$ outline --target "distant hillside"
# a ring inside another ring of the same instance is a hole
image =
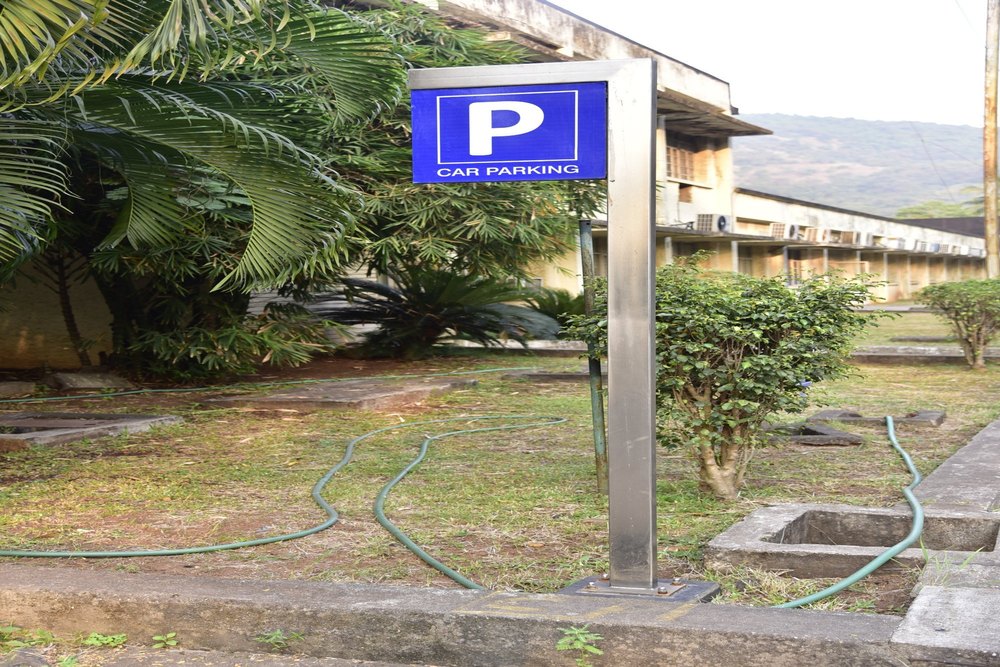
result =
[[[960,191],[963,187],[982,184],[982,129],[973,127],[910,122],[889,122],[773,114],[741,114],[739,118],[774,131],[772,136],[734,138],[733,142],[736,184],[741,187],[874,214],[893,216],[900,208],[932,200],[961,203],[977,196]]]

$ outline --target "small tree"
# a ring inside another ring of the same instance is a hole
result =
[[[985,350],[1000,326],[1000,280],[987,279],[935,284],[927,287],[918,293],[917,300],[935,309],[939,315],[951,324],[956,334],[966,360],[970,367],[977,370],[985,368]]]
[[[846,362],[853,337],[876,316],[855,310],[867,300],[870,284],[863,278],[844,280],[825,275],[809,279],[793,291],[779,278],[757,278],[738,274],[701,271],[692,261],[660,268],[656,286],[657,400],[661,442],[667,446],[686,446],[699,461],[701,485],[723,500],[737,497],[765,419],[776,411],[799,412],[807,405],[806,390],[814,382],[847,374],[849,367]],[[576,332],[606,348],[605,315],[577,319]],[[604,299],[607,290],[598,288]]]

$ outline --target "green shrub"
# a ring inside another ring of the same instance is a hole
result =
[[[973,369],[985,369],[985,356],[986,349],[1000,325],[1000,281],[992,279],[934,284],[921,290],[916,297],[919,302],[930,306],[953,327],[967,362]]]
[[[553,338],[558,329],[558,322],[530,308],[509,303],[526,299],[528,292],[507,282],[483,276],[470,276],[444,269],[402,267],[390,272],[391,285],[363,279],[344,279],[342,292],[316,297],[320,303],[311,307],[312,312],[344,325],[375,324],[378,328],[364,334],[359,351],[366,356],[415,359],[428,356],[436,343],[448,340],[469,340],[488,346],[511,338],[525,345],[527,338]]]
[[[220,316],[209,326],[188,326],[170,330],[147,330],[139,335],[128,350],[142,359],[143,372],[156,376],[181,381],[202,380],[254,373],[262,363],[277,366],[296,366],[308,361],[316,354],[334,352],[335,346],[327,337],[327,323],[320,322],[302,307],[294,304],[271,304],[258,316],[248,315],[224,319]]]
[[[863,278],[845,280],[826,275],[808,279],[793,291],[779,278],[757,278],[738,274],[701,271],[692,261],[660,268],[656,280],[657,402],[661,445],[683,445],[699,460],[701,485],[723,499],[736,498],[766,417],[777,411],[798,412],[807,405],[807,387],[820,380],[845,375],[849,369],[846,360],[853,339],[876,315],[856,311],[868,298],[870,284]],[[574,332],[606,350],[606,315],[578,318]],[[602,313],[606,311],[606,286],[598,285]]]
[[[584,293],[573,295],[566,289],[540,288],[533,292],[527,301],[531,308],[557,321],[560,327],[559,336],[570,323],[572,317],[584,314]]]

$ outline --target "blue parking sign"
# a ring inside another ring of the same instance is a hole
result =
[[[600,179],[607,176],[607,86],[605,82],[450,89],[417,89],[412,91],[413,163],[414,183],[541,180]]]

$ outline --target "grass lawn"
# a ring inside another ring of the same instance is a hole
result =
[[[471,433],[433,442],[426,461],[394,489],[385,506],[389,518],[427,551],[452,568],[492,590],[552,591],[607,568],[607,511],[605,499],[596,493],[588,395],[585,383],[540,384],[495,372],[478,375],[478,385],[399,410],[384,412],[338,412],[220,408],[206,402],[215,392],[163,393],[27,404],[0,404],[0,410],[169,413],[183,416],[185,423],[148,432],[0,455],[0,531],[3,549],[72,550],[156,549],[216,544],[304,530],[326,518],[309,497],[313,484],[342,457],[347,441],[362,434],[395,425],[446,419],[460,420],[384,432],[359,444],[353,461],[332,478],[323,495],[339,512],[342,520],[332,528],[304,539],[231,551],[169,557],[37,560],[33,563],[96,569],[327,581],[358,581],[448,587],[456,585],[411,555],[376,523],[371,510],[377,491],[412,459],[424,435],[487,425],[472,418],[488,415],[537,415],[565,417],[566,422],[556,426]],[[770,605],[826,587],[830,581],[798,581],[760,572],[706,572],[701,552],[708,540],[761,505],[789,502],[831,502],[873,506],[895,506],[910,478],[879,428],[864,429],[865,444],[849,448],[782,445],[757,452],[741,499],[726,504],[698,492],[693,461],[681,451],[660,450],[658,484],[660,575],[721,580],[727,592],[722,602]],[[898,438],[926,474],[1000,413],[1000,369],[972,372],[959,365],[859,366],[856,377],[813,387],[814,407],[848,408],[866,415],[901,415],[920,409],[945,409],[949,416],[942,427],[901,427]],[[283,378],[440,372],[511,367],[582,370],[580,359],[478,352],[401,365],[329,359],[279,376]],[[896,613],[905,606],[912,577],[875,578],[818,607]],[[923,333],[931,327],[919,313],[884,322],[895,330],[908,320]]]
[[[949,324],[938,315],[928,312],[901,312],[880,321],[879,326],[870,330],[861,336],[857,341],[857,345],[913,345],[913,342],[893,340],[899,338],[927,337],[944,338],[953,338],[954,334]],[[957,346],[956,341],[938,343]]]

